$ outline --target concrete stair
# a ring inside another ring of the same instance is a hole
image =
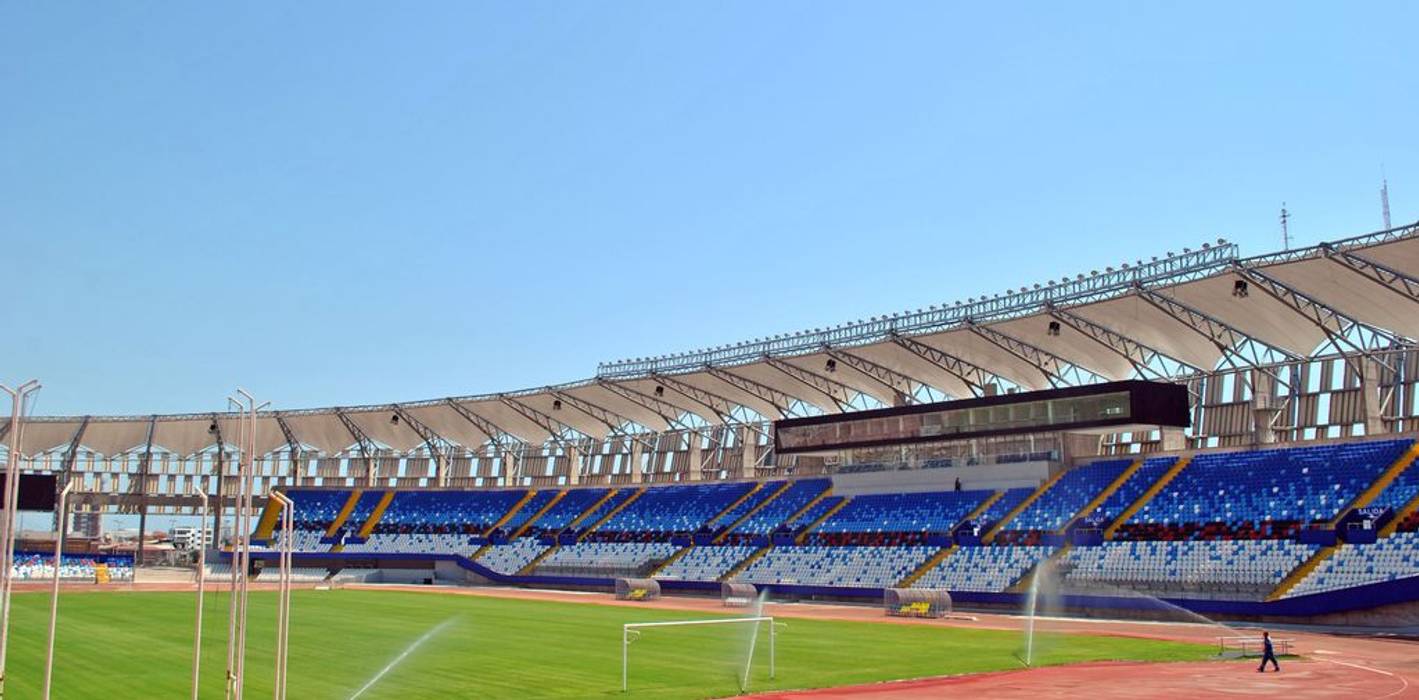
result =
[[[776,491],[725,528],[723,532],[715,538],[714,543],[719,544],[736,528],[745,521],[757,513],[780,496],[792,486],[791,482],[784,482],[784,484]]]
[[[340,529],[348,519],[363,493],[362,489],[357,488],[352,490],[347,500],[335,518],[325,532],[325,537],[333,537]]]
[[[395,495],[395,491],[385,491],[368,518],[358,531],[357,536],[363,538],[369,537],[392,501]]]
[[[636,501],[639,497],[645,493],[647,487],[640,487],[629,497],[588,527],[584,533],[578,538],[579,542],[584,540],[589,535],[620,512]]]
[[[740,562],[733,567],[725,574],[718,579],[721,581],[731,581],[755,562],[773,549],[773,545],[767,545],[756,550]]]
[[[1412,465],[1419,456],[1419,443],[1415,443],[1388,467],[1367,489],[1357,496],[1330,521],[1329,525],[1332,530],[1349,511],[1368,506],[1381,493],[1401,474]]]
[[[511,535],[510,539],[514,540],[522,535],[535,523],[566,496],[567,490],[558,490],[550,501],[534,514]]]
[[[999,532],[1016,517],[1027,509],[1045,493],[1049,491],[1069,470],[1061,470],[1049,478],[1019,504],[1007,513],[1004,517],[982,536],[982,541],[987,544],[992,543]]]
[[[1070,518],[1058,532],[1061,534],[1067,532],[1072,525],[1080,519],[1092,513],[1101,506],[1125,483],[1139,470],[1145,461],[1144,457],[1136,459],[1112,482],[1093,499],[1079,510],[1074,516]]]
[[[529,489],[519,501],[517,502],[493,524],[482,533],[485,537],[489,535],[508,521],[524,506],[534,497],[537,491]]]
[[[268,541],[273,537],[275,525],[279,519],[283,506],[280,502],[273,498],[268,500],[258,522],[255,533],[251,536],[253,540]]]
[[[1105,539],[1112,540],[1118,530],[1176,477],[1191,462],[1191,455],[1179,457],[1175,464],[1167,471],[1132,504],[1121,513],[1117,519],[1107,527],[1104,533]]]
[[[956,545],[952,545],[944,548],[935,554],[919,567],[898,583],[895,587],[900,588],[906,588],[910,587],[923,576],[957,551],[960,547]]]
[[[1267,597],[1266,602],[1277,600],[1281,598],[1317,568],[1320,564],[1334,555],[1338,548],[1337,546],[1327,546],[1318,550],[1308,559],[1287,575]]]
[[[1382,528],[1379,533],[1379,537],[1387,537],[1396,533],[1401,523],[1412,514],[1419,510],[1419,496],[1416,496],[1398,510],[1392,520]]]
[[[531,575],[540,564],[557,550],[560,546],[555,544],[550,546],[545,550],[539,554],[525,566],[516,573],[519,575]]]
[[[820,516],[807,526],[795,539],[796,544],[803,544],[808,536],[813,530],[846,506],[851,501],[851,497],[844,497],[843,499]]]
[[[1071,548],[1071,545],[1065,544],[1049,556],[1042,560],[1022,574],[1019,580],[1006,588],[1006,592],[1019,593],[1023,593],[1028,592],[1030,579],[1037,570],[1044,566],[1051,565],[1064,557]]]
[[[657,574],[670,565],[687,554],[691,550],[696,546],[692,544],[678,550],[673,554],[650,571],[646,576],[652,578]]]

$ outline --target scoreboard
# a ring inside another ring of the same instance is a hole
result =
[[[1125,381],[1020,393],[834,415],[781,420],[774,423],[776,451],[784,454],[956,440],[1008,434],[1094,430],[1112,427],[1123,429],[1129,426],[1186,427],[1190,424],[1187,390],[1183,385],[1140,381]]]

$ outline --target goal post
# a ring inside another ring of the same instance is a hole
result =
[[[769,679],[776,679],[776,625],[772,616],[756,616],[751,617],[677,621],[671,621],[623,624],[622,643],[622,692],[628,691],[629,650],[631,643],[640,637],[640,630],[652,628],[753,623],[755,625],[767,623],[769,642]],[[748,672],[746,668],[745,678],[747,683]],[[749,658],[752,662],[752,646]]]

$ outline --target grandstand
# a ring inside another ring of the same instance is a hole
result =
[[[870,600],[892,587],[947,589],[959,603],[1012,606],[1032,573],[1047,562],[1058,569],[1064,589],[1106,609],[1142,595],[1240,616],[1310,616],[1414,601],[1419,500],[1416,302],[1419,224],[1301,249],[1248,258],[1228,243],[959,304],[702,351],[601,365],[588,381],[487,395],[354,407],[262,412],[254,418],[250,456],[237,452],[235,414],[29,418],[19,444],[31,471],[60,474],[84,509],[126,508],[146,514],[194,512],[193,486],[211,494],[214,523],[236,508],[237,464],[246,459],[265,488],[285,492],[295,505],[293,548],[302,579],[326,581],[408,569],[445,582],[608,588],[617,577],[654,577],[672,594],[715,591],[722,582],[752,583],[779,596]],[[261,496],[252,536],[259,558],[275,561],[277,505]],[[132,454],[144,454],[136,480],[128,480]]]

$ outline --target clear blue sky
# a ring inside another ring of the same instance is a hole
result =
[[[684,350],[955,300],[1227,237],[1256,254],[1280,247],[1276,213],[1285,199],[1301,244],[1378,229],[1381,165],[1389,174],[1395,223],[1419,219],[1419,52],[1413,38],[1419,15],[1414,4],[1049,3],[998,9],[987,3],[670,2],[461,3],[7,3],[0,12],[0,229],[8,301],[0,306],[0,381],[44,380],[38,413],[147,413],[213,409],[238,384],[285,408],[413,399],[520,388],[590,376],[598,361]]]

